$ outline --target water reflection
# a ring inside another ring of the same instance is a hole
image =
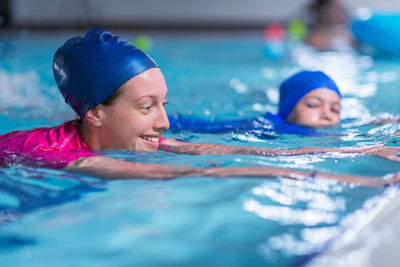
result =
[[[106,183],[97,179],[83,176],[64,173],[59,171],[42,169],[26,168],[17,166],[4,169],[0,169],[0,205],[0,226],[12,222],[17,221],[21,216],[38,209],[45,208],[64,203],[81,199],[86,194],[90,192],[95,192],[104,191]]]

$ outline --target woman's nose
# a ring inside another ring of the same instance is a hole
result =
[[[158,114],[157,113],[157,118],[154,125],[156,129],[167,130],[170,126],[167,114],[165,109],[163,105],[163,107],[158,110],[160,110]]]

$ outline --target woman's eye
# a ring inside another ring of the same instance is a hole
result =
[[[151,110],[153,106],[151,105],[147,105],[149,106],[145,106],[141,108],[146,111],[150,111]]]
[[[164,103],[163,101],[163,106],[165,107],[168,103],[166,100]]]
[[[307,103],[306,106],[309,108],[317,108],[318,106],[318,104],[311,103]]]

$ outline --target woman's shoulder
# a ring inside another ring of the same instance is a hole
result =
[[[78,129],[75,121],[69,121],[53,127],[43,127],[22,131],[16,131],[0,136],[0,163],[7,165],[19,163],[25,165],[39,167],[44,167],[60,169],[65,167],[72,161],[82,157],[91,157],[96,155],[91,153],[90,150],[84,142]]]
[[[31,152],[38,150],[42,148],[60,148],[76,140],[80,140],[80,136],[74,121],[67,121],[65,123],[51,127],[40,127],[32,129],[26,130],[20,130],[7,133],[0,136],[0,148],[4,151],[24,153]]]

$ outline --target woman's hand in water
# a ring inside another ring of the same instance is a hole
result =
[[[389,186],[393,186],[400,183],[400,172],[396,172],[398,173],[390,174],[386,175],[379,179],[363,178],[359,178],[359,185],[363,186],[374,187],[379,187],[384,188]]]
[[[378,118],[372,121],[372,123],[378,125],[382,125],[391,123],[400,122],[400,115],[395,115],[397,116],[392,116],[388,118]]]
[[[398,184],[399,182],[400,184],[400,172],[398,172],[394,174],[389,174],[384,176],[382,179],[382,185],[385,187]]]
[[[372,153],[370,154],[386,159],[400,162],[400,148],[398,147],[382,147]]]

